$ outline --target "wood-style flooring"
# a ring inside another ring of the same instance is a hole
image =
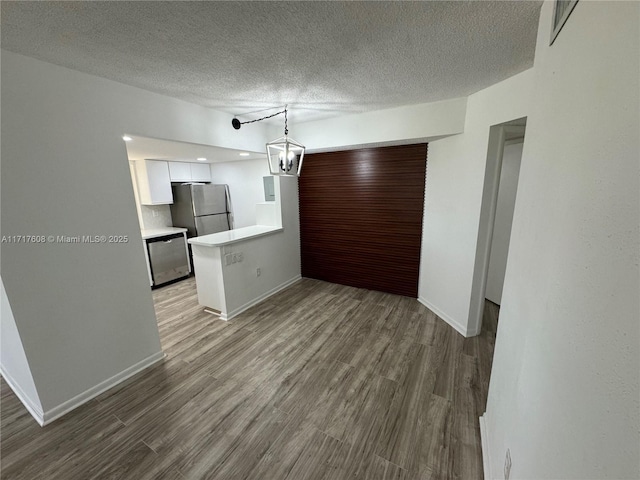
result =
[[[42,429],[38,426],[3,380],[1,390],[1,478],[32,480],[119,479],[148,480],[219,479],[300,480],[483,479],[478,417],[484,412],[495,337],[497,307],[487,302],[484,332],[478,337],[465,339],[415,299],[305,279],[225,323],[198,307],[193,278],[153,291],[163,349],[168,356],[164,362],[141,373]]]

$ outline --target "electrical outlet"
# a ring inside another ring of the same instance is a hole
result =
[[[231,265],[232,261],[231,254],[226,254],[225,257],[225,262],[227,266],[230,265]]]
[[[507,449],[506,454],[504,468],[504,476],[505,480],[509,480],[512,463],[511,459],[510,450],[511,449]]]
[[[154,217],[158,217],[159,216],[159,212],[157,210],[153,210],[152,212],[152,216]]]
[[[242,262],[243,260],[243,254],[244,253],[241,252],[237,253],[237,258],[238,262]]]
[[[258,277],[262,276],[261,275],[261,268],[257,268],[256,271],[257,278]]]
[[[230,255],[232,255],[232,263],[237,263],[238,260],[237,255],[238,254],[234,253]]]

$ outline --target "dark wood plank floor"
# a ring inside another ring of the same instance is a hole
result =
[[[194,280],[190,279],[153,292],[166,361],[139,374],[46,427],[39,427],[2,380],[1,392],[1,479],[132,479],[139,480],[230,479],[291,480],[314,479],[479,479],[483,477],[478,418],[484,411],[494,343],[497,307],[487,302],[483,335],[466,340],[414,299],[305,279],[227,323],[203,312],[197,303]]]

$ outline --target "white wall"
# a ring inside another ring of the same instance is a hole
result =
[[[518,143],[506,143],[504,148],[493,230],[487,279],[485,297],[500,306],[505,274],[517,189],[518,177],[520,168],[523,145],[522,140]]]
[[[549,46],[552,3],[545,2],[541,14],[534,70],[535,91],[527,127],[486,416],[487,448],[494,478],[501,478],[506,449],[510,447],[512,462],[511,479],[640,479],[640,407],[639,366],[640,362],[639,247],[640,226],[639,137],[640,127],[639,2],[579,2],[553,45]]]
[[[462,132],[465,125],[466,97],[438,102],[406,106],[333,118],[290,125],[289,132],[291,136],[311,150],[328,150],[357,145],[421,142],[436,137],[450,135]],[[270,133],[273,138],[282,135],[281,127],[273,127]]]
[[[13,313],[4,288],[4,282],[0,279],[1,296],[0,347],[0,369],[4,378],[35,417],[42,417],[42,408],[20,337],[17,330]]]
[[[256,126],[241,136],[229,134],[231,116],[198,106],[7,52],[2,51],[2,132],[1,225],[3,235],[129,235],[130,242],[122,244],[2,244],[2,278],[45,416],[52,417],[94,394],[100,389],[161,356],[160,345],[141,242],[125,147],[121,137],[125,133],[233,148],[261,148],[265,141],[262,126]]]
[[[266,160],[255,160],[237,161],[211,164],[212,182],[228,184],[230,193],[235,224],[235,229],[256,224],[256,204],[264,201],[263,176],[270,175],[267,161]]]
[[[532,86],[532,71],[528,70],[492,86],[468,97],[464,133],[431,142],[428,150],[419,289],[419,300],[463,334],[468,336],[478,334],[476,326],[469,328],[470,301],[476,255],[485,170],[489,143],[490,126],[527,116]]]

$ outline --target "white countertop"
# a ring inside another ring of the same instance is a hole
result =
[[[186,232],[187,230],[186,228],[170,227],[162,227],[164,228],[146,229],[141,229],[142,239],[144,240],[152,238],[155,238],[163,236]]]
[[[282,231],[283,227],[279,227],[260,225],[255,225],[217,233],[188,239],[188,243],[195,245],[214,247],[234,243],[239,241],[261,236]]]

